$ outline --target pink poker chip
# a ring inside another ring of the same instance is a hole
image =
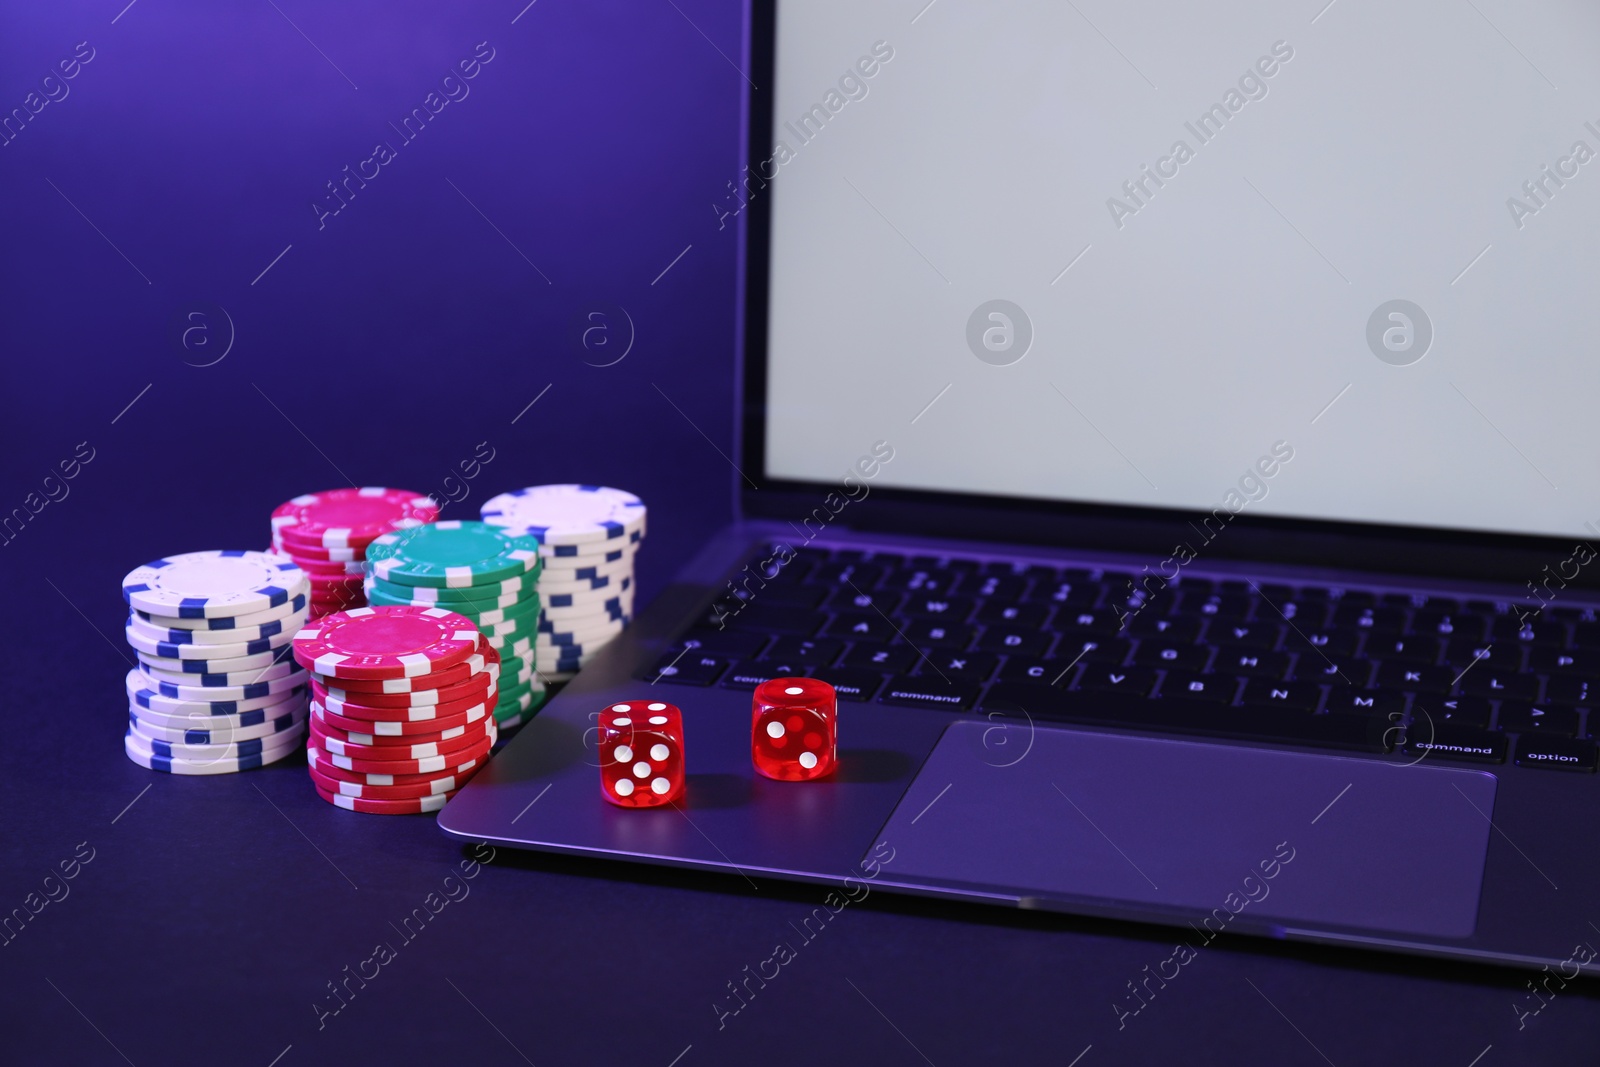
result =
[[[468,659],[477,648],[481,634],[466,617],[446,610],[411,606],[358,607],[324,616],[300,630],[293,639],[294,657],[309,670],[328,677],[377,680],[414,677],[445,670]]]
[[[378,487],[336,489],[297,497],[274,509],[271,519],[274,538],[291,550],[298,544],[325,549],[340,549],[364,546],[385,533],[433,522],[438,516],[438,505],[432,498],[406,490]]]

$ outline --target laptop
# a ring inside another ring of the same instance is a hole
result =
[[[742,240],[735,520],[442,811],[446,833],[510,847],[818,884],[843,901],[856,887],[1172,926],[1192,945],[1229,933],[1591,974],[1600,937],[1600,795],[1592,695],[1600,684],[1600,495],[1597,259],[1600,129],[1599,13],[1570,4],[1530,24],[1448,3],[1285,9],[1275,4],[852,3],[753,3],[743,53],[746,165],[716,197],[715,220]],[[689,776],[681,804],[628,811],[602,801],[594,740],[600,710],[643,696],[682,708]],[[751,768],[751,691],[785,675],[822,678],[838,692],[838,770],[815,783],[770,781]]]

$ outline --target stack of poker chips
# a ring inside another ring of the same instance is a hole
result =
[[[534,651],[538,673],[549,682],[568,680],[601,648],[619,635],[632,619],[634,599],[634,559],[645,532],[646,508],[639,498],[623,490],[591,485],[558,484],[530,487],[499,495],[485,503],[480,513],[484,521],[539,540],[543,566],[538,589],[544,610]]]
[[[480,522],[448,520],[380,536],[368,546],[365,591],[369,604],[379,605],[444,608],[468,618],[482,633],[500,657],[502,681],[494,717],[506,729],[522,724],[547,698],[544,683],[535,675],[533,655],[540,609],[537,585],[540,572],[539,543]]]
[[[338,489],[299,496],[279,506],[271,513],[272,550],[293,560],[308,574],[311,587],[310,605],[312,618],[365,604],[362,582],[366,546],[384,534],[433,522],[440,508],[432,498],[406,490],[376,487]]]
[[[131,707],[124,749],[131,760],[155,771],[194,775],[228,773],[270,764],[297,750],[306,733],[308,675],[292,659],[291,639],[307,618],[309,583],[304,571],[274,554],[248,551],[204,551],[160,559],[131,571],[123,581],[123,594],[130,611],[125,633],[140,662],[125,679]]]
[[[500,671],[497,654],[467,617],[437,607],[369,606],[323,616],[293,635],[293,656],[312,673],[311,725],[307,753],[312,781],[320,797],[349,811],[386,814],[414,814],[439,810],[486,760],[499,735],[493,715]]]

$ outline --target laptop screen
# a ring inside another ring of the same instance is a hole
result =
[[[1537,19],[1512,3],[1212,3],[1008,2],[807,0],[778,4],[771,152],[745,183],[771,199],[765,472],[769,478],[834,484],[878,445],[874,486],[1006,497],[1555,536],[1582,535],[1600,516],[1600,50],[1600,6],[1573,0],[1542,5]]]

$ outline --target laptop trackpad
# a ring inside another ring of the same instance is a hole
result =
[[[1474,932],[1497,781],[1492,774],[1425,762],[1412,766],[1362,758],[965,720],[948,728],[880,835],[896,852],[890,866],[896,876],[1005,887],[1024,897],[1084,898],[1189,910],[1286,925],[1338,926],[1416,936],[1462,938]]]

